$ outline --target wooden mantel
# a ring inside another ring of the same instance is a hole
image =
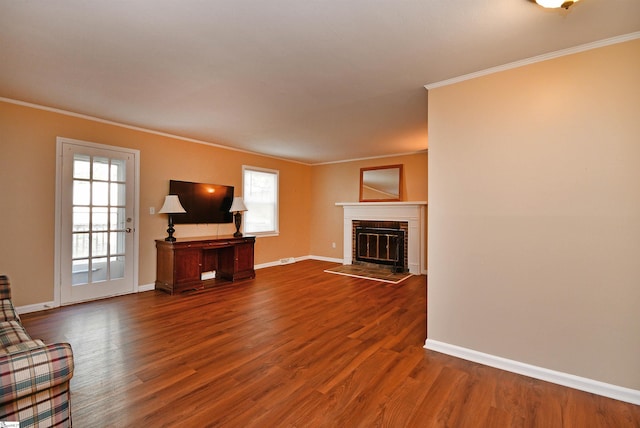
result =
[[[408,222],[409,227],[408,240],[408,270],[414,274],[426,274],[425,256],[426,252],[425,228],[427,201],[409,201],[407,202],[338,202],[335,206],[342,206],[344,210],[344,222],[343,243],[344,253],[343,264],[348,265],[353,263],[352,220],[387,221],[399,221]]]

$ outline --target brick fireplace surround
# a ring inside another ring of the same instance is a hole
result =
[[[415,274],[426,274],[425,253],[426,249],[425,234],[426,202],[420,201],[418,202],[376,202],[354,203],[336,203],[337,206],[342,206],[344,210],[344,230],[343,234],[344,240],[343,244],[344,254],[343,264],[348,265],[353,263],[353,220],[368,221],[395,221],[408,223],[407,253],[408,268],[409,272]]]

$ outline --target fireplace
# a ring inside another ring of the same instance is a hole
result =
[[[386,221],[371,221],[355,220],[352,222],[353,250],[353,264],[374,264],[379,266],[388,268],[394,272],[405,272],[408,270],[407,265],[407,244],[408,222]]]
[[[386,222],[396,222],[400,224],[400,229],[404,230],[403,261],[404,269],[413,274],[426,274],[426,246],[425,231],[427,202],[417,201],[419,202],[401,202],[335,203],[344,208],[344,238],[343,245],[344,253],[343,264],[348,265],[355,263],[369,263],[358,261],[355,249],[356,245],[354,238],[354,222],[374,222],[373,228],[389,228]],[[393,254],[387,257],[393,259],[400,258]]]

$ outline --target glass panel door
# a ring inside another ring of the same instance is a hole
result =
[[[133,244],[134,174],[133,154],[116,150],[112,151],[74,144],[63,143],[63,161],[61,210],[62,214],[61,265],[61,288],[62,304],[104,297],[133,291],[133,261],[132,254]]]

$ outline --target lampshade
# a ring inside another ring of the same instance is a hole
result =
[[[571,5],[580,0],[535,0],[537,4],[538,4],[543,7],[548,8],[558,8],[562,7],[566,9],[568,9]]]
[[[161,213],[166,213],[170,214],[175,213],[185,213],[186,211],[181,204],[179,199],[177,195],[166,195],[164,203],[162,207],[158,212]]]
[[[232,212],[238,212],[247,211],[247,209],[243,201],[243,197],[234,197],[232,204],[229,211]]]

